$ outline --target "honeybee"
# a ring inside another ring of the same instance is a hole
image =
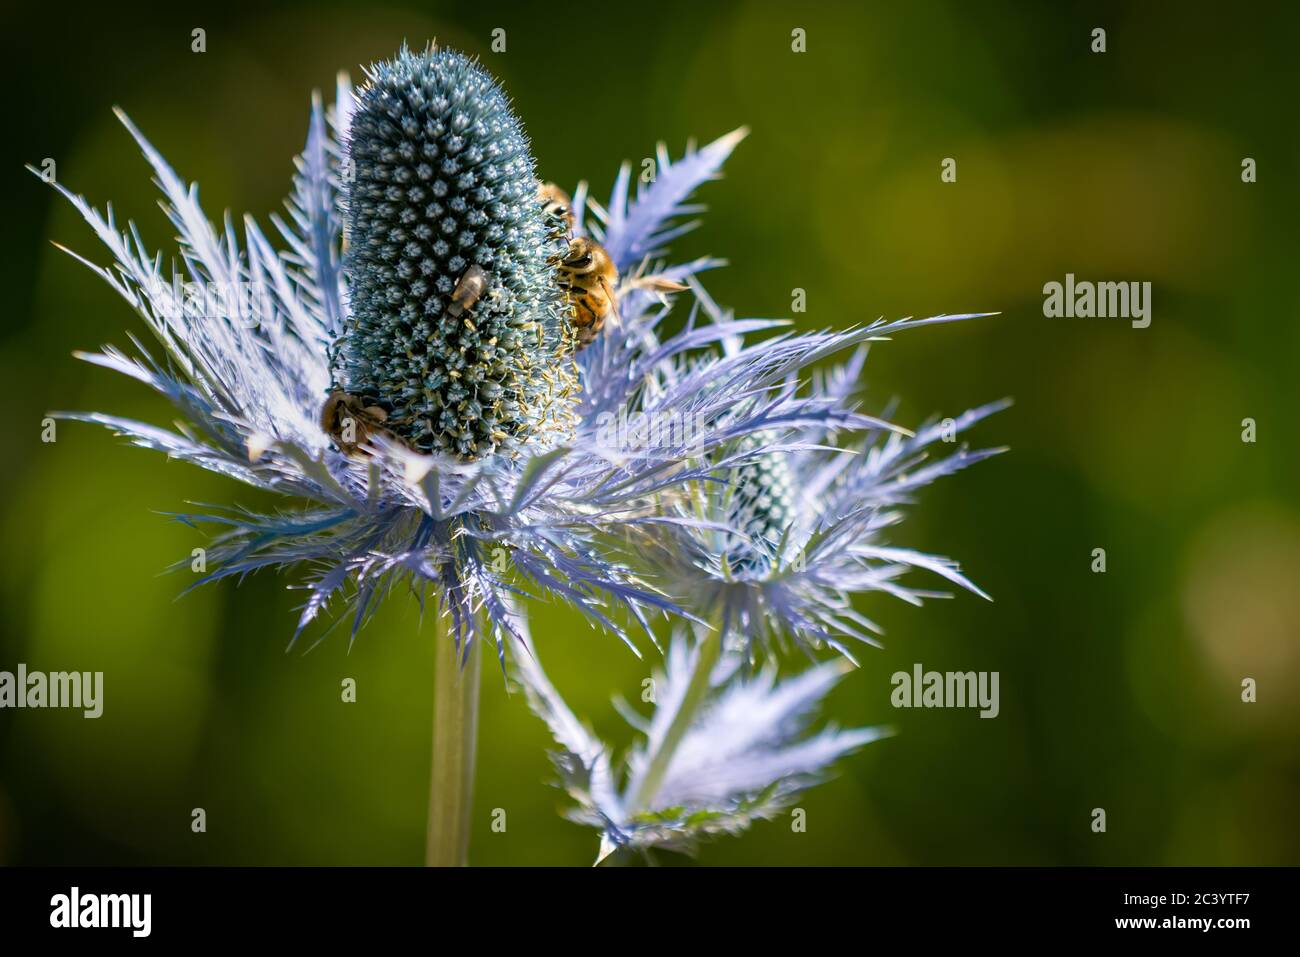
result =
[[[618,281],[617,268],[602,246],[589,238],[572,236],[576,221],[570,196],[555,184],[547,182],[540,185],[539,196],[547,223],[551,230],[549,238],[555,240],[567,240],[569,248],[552,262],[558,267],[560,285],[566,295],[571,321],[577,336],[577,348],[581,349],[594,341],[611,312],[617,319],[615,287]]]
[[[458,317],[468,310],[472,309],[484,292],[487,285],[487,276],[483,269],[476,265],[472,265],[462,276],[454,288],[451,297],[451,302],[446,310],[451,317]]]
[[[396,436],[384,426],[388,416],[386,410],[376,404],[367,404],[362,397],[335,390],[327,398],[321,413],[321,428],[347,456],[356,456],[372,435],[381,434],[396,440]]]
[[[552,229],[552,238],[566,238],[571,234],[576,222],[570,197],[565,191],[553,183],[545,182],[540,185],[539,196],[543,206],[543,213]]]
[[[577,335],[579,349],[589,345],[599,334],[608,316],[613,312],[617,317],[615,286],[618,280],[618,273],[614,262],[600,245],[584,237],[571,237],[567,253],[558,261],[559,281],[571,310],[571,321]]]

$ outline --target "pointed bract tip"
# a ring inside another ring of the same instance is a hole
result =
[[[602,833],[598,853],[593,863],[592,867],[599,866],[613,854],[618,849],[617,845],[610,841],[607,835]]]
[[[715,144],[725,144],[730,149],[732,149],[751,134],[751,128],[747,126],[741,126],[719,138]]]

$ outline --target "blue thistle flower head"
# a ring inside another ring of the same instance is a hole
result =
[[[735,509],[698,520],[679,511],[698,487],[717,488],[718,464],[756,463],[797,429],[855,428],[862,419],[834,399],[796,393],[784,384],[821,359],[871,338],[875,327],[744,341],[778,323],[716,315],[699,285],[685,326],[668,333],[677,291],[720,260],[664,263],[671,241],[694,227],[692,193],[713,178],[746,131],[738,130],[673,160],[660,145],[655,182],[634,187],[630,164],[622,165],[607,204],[589,203],[583,186],[573,193],[573,234],[599,240],[617,269],[617,320],[574,356],[568,312],[550,262],[556,241],[544,216],[528,142],[502,91],[475,62],[451,51],[405,52],[374,68],[360,91],[341,75],[332,109],[315,97],[285,216],[271,217],[283,249],[252,218],[226,218],[219,229],[199,204],[198,193],[119,111],[152,169],[180,243],[179,256],[148,250],[137,230],[55,182],[111,254],[111,267],[83,261],[135,310],[158,344],[156,354],[135,338],[136,356],[111,347],[81,358],[144,383],[172,403],[183,423],[177,430],[97,412],[63,414],[111,428],[136,443],[286,499],[286,507],[261,513],[213,506],[178,519],[216,532],[207,548],[208,572],[191,586],[273,569],[296,571],[307,589],[295,636],[337,603],[353,611],[353,636],[397,584],[433,598],[464,640],[493,637],[500,658],[517,625],[508,597],[522,591],[569,603],[590,620],[632,644],[614,608],[648,628],[649,612],[684,610],[638,572],[621,545],[660,525],[692,530],[672,565],[707,588],[694,616],[711,615],[719,581],[751,561],[750,577],[781,574],[777,553],[763,545],[746,558],[744,540],[709,541],[710,528],[732,522],[751,530],[745,541],[768,541],[780,525],[777,495],[734,496]],[[361,456],[348,455],[322,427],[322,406],[331,390],[342,390],[381,425]],[[467,301],[456,288],[473,267],[486,277],[477,299]],[[611,421],[650,441],[608,441]],[[175,296],[187,283],[215,289],[217,297]],[[238,302],[219,294],[243,288],[255,294]],[[644,428],[665,421],[691,425],[688,430]],[[804,622],[783,613],[772,624]]]
[[[959,444],[945,454],[935,454],[973,425],[1011,404],[1006,400],[989,403],[952,419],[932,419],[915,432],[856,410],[855,392],[868,354],[864,346],[847,363],[812,377],[806,390],[791,376],[779,401],[739,402],[737,415],[785,423],[786,428],[751,431],[709,456],[712,468],[703,490],[672,500],[679,520],[632,538],[641,568],[679,603],[720,626],[732,645],[752,655],[788,643],[833,647],[853,660],[846,638],[874,644],[881,628],[853,607],[853,595],[879,591],[915,604],[936,594],[899,581],[908,570],[921,569],[986,598],[950,559],[888,544],[887,536],[921,487],[1006,450],[1001,448],[974,450]],[[873,323],[863,328],[870,339],[885,339],[890,332],[975,317],[971,314]],[[800,394],[801,422],[773,413]],[[724,352],[739,357],[749,349],[739,336],[724,343]],[[718,322],[731,322],[700,289],[705,307]]]
[[[443,452],[472,460],[540,436],[562,437],[572,431],[576,375],[572,357],[574,341],[554,264],[561,250],[538,201],[539,185],[527,136],[500,86],[475,61],[455,51],[432,48],[420,54],[406,50],[369,70],[369,83],[359,93],[346,146],[351,176],[345,195],[348,249],[343,265],[350,285],[351,313],[334,348],[337,384],[347,393],[364,396],[386,411],[385,427],[420,452]],[[457,290],[471,270],[482,279],[470,303]]]
[[[111,428],[131,441],[285,499],[285,507],[261,513],[211,506],[179,520],[215,529],[201,583],[292,568],[308,580],[295,637],[337,600],[353,610],[353,636],[397,584],[434,597],[461,645],[490,637],[504,666],[507,635],[528,646],[522,595],[561,600],[634,647],[612,608],[649,629],[650,612],[719,622],[731,640],[720,661],[677,635],[670,647],[653,716],[630,716],[646,737],[620,767],[557,695],[531,652],[513,656],[530,698],[560,744],[559,767],[580,819],[601,829],[603,850],[691,847],[769,816],[846,754],[881,735],[880,729],[807,731],[817,705],[845,672],[843,661],[820,665],[788,681],[741,667],[754,643],[787,636],[817,644],[875,628],[849,604],[853,592],[884,591],[915,602],[924,594],[894,580],[909,566],[925,568],[974,590],[950,561],[885,545],[881,535],[916,488],[993,453],[962,450],[926,462],[929,448],[1002,406],[996,403],[912,434],[858,412],[851,396],[863,356],[806,389],[799,387],[812,364],[893,330],[962,316],[752,339],[782,323],[733,317],[718,310],[696,278],[720,260],[667,263],[670,242],[694,227],[692,193],[717,173],[746,130],[738,130],[673,161],[661,143],[654,182],[633,187],[630,163],[621,167],[606,205],[576,189],[568,229],[601,244],[612,266],[615,318],[577,352],[568,303],[555,271],[561,238],[543,210],[528,141],[503,92],[477,63],[449,50],[403,51],[373,68],[360,92],[342,75],[332,110],[316,96],[285,217],[272,217],[280,250],[252,217],[216,228],[185,181],[121,113],[153,171],[181,247],[173,258],[146,248],[139,232],[55,182],[111,254],[109,268],[77,256],[129,303],[158,342],[156,355],[135,339],[136,356],[111,347],[82,358],[150,386],[180,412],[176,429],[96,412],[63,414]],[[339,392],[377,428],[349,454],[321,420]],[[695,297],[684,324],[672,323],[675,295],[690,286]],[[174,295],[187,282],[216,290],[216,298]],[[837,449],[838,436],[855,431],[860,443]],[[227,294],[248,287],[254,298],[235,302]]]
[[[295,637],[337,603],[353,611],[353,636],[397,584],[433,598],[464,641],[493,637],[500,657],[516,617],[506,599],[521,588],[568,604],[631,644],[612,607],[647,625],[647,612],[681,610],[635,574],[610,543],[654,517],[658,495],[700,477],[694,458],[771,422],[735,416],[733,395],[761,393],[833,346],[851,345],[858,336],[784,341],[724,363],[714,353],[719,340],[766,326],[755,320],[696,327],[659,337],[672,303],[642,276],[647,261],[692,224],[679,222],[694,189],[712,178],[743,134],[741,130],[671,163],[664,152],[656,182],[629,199],[630,169],[624,165],[607,208],[592,205],[599,222],[582,222],[584,190],[575,193],[576,234],[598,237],[618,266],[620,318],[575,358],[566,345],[568,315],[548,262],[554,241],[546,229],[527,141],[502,92],[476,64],[451,51],[405,52],[375,68],[362,91],[340,75],[333,107],[315,96],[285,215],[271,217],[282,250],[252,217],[226,218],[218,229],[199,203],[198,193],[119,110],[155,176],[180,244],[179,256],[149,250],[137,230],[54,181],[109,253],[110,267],[73,253],[130,305],[157,343],[157,353],[133,337],[135,356],[113,347],[79,357],[145,384],[173,404],[183,424],[174,429],[99,412],[55,413],[108,427],[136,443],[285,499],[285,507],[261,513],[219,505],[176,518],[216,533],[207,544],[208,572],[189,587],[270,569],[293,570],[307,580]],[[347,455],[322,428],[322,404],[335,388],[386,414],[364,457]],[[702,423],[696,441],[656,443],[633,449],[602,446],[604,421],[665,416]],[[700,379],[672,391],[653,387],[665,369],[693,354],[700,358]],[[488,277],[478,299],[455,314],[457,269],[474,265]],[[703,259],[660,269],[659,279],[681,283],[718,261]],[[458,254],[441,247],[433,228],[466,243]],[[447,210],[437,222],[428,217],[436,200]],[[194,285],[216,295],[176,295]],[[581,366],[582,393],[572,386]]]

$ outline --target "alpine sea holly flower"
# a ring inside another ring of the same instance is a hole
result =
[[[366,457],[344,455],[317,421],[334,382],[330,360],[386,347],[357,343],[358,295],[341,265],[347,171],[346,149],[356,101],[346,78],[341,78],[333,111],[313,103],[306,151],[299,157],[288,220],[272,217],[290,250],[279,254],[254,220],[244,219],[244,243],[229,221],[223,233],[213,229],[198,203],[197,190],[186,185],[122,113],[118,115],[139,143],[167,200],[165,210],[180,234],[182,271],[168,276],[132,226],[119,233],[111,207],[102,215],[57,183],[117,260],[112,270],[84,261],[136,309],[162,345],[166,362],[155,360],[142,344],[137,360],[112,347],[84,359],[132,376],[159,391],[177,406],[190,426],[180,433],[95,412],[69,416],[110,426],[139,444],[309,504],[301,513],[264,515],[222,510],[181,517],[222,530],[207,553],[211,571],[200,583],[282,566],[314,573],[298,624],[299,633],[317,618],[332,598],[343,597],[354,610],[353,634],[373,611],[375,599],[400,580],[431,587],[459,632],[477,635],[476,612],[482,607],[496,631],[509,632],[508,615],[499,598],[504,585],[489,559],[498,545],[510,551],[512,569],[533,587],[574,604],[593,620],[623,632],[604,612],[607,599],[639,611],[667,604],[599,555],[588,536],[623,521],[662,480],[659,460],[638,471],[591,457],[582,443],[595,426],[584,422],[570,443],[521,442],[530,455],[485,455],[476,460],[420,452],[378,434]],[[174,297],[174,281],[209,286],[252,284],[267,294],[251,298],[256,315],[233,314],[217,298],[215,312],[192,297]],[[365,395],[387,411],[410,397],[408,385]],[[385,427],[398,428],[404,418],[395,413]],[[624,403],[635,397],[631,384],[621,392]]]
[[[69,416],[110,427],[134,442],[288,499],[285,510],[264,514],[217,506],[181,519],[216,528],[203,583],[274,568],[297,571],[308,588],[294,639],[337,599],[352,610],[353,636],[395,586],[405,585],[438,605],[439,666],[430,860],[463,861],[474,687],[442,664],[478,661],[472,653],[488,637],[504,662],[506,639],[521,634],[512,598],[523,593],[563,601],[625,640],[624,616],[648,628],[648,612],[684,611],[642,581],[613,548],[638,528],[699,522],[663,505],[711,475],[720,451],[757,434],[872,427],[876,420],[784,386],[812,363],[869,338],[865,329],[778,338],[720,349],[773,324],[750,320],[698,321],[698,304],[680,332],[664,335],[671,291],[717,261],[650,267],[672,238],[689,229],[687,198],[716,171],[744,132],[732,134],[671,164],[664,152],[657,180],[629,201],[625,166],[608,209],[592,204],[597,222],[583,224],[581,189],[573,233],[598,237],[617,267],[618,319],[575,358],[554,266],[555,238],[530,200],[540,188],[521,127],[493,80],[460,54],[431,50],[375,66],[359,94],[341,76],[332,110],[315,100],[286,218],[272,219],[287,248],[280,252],[252,218],[213,227],[197,196],[120,112],[152,168],[179,236],[179,266],[167,272],[136,231],[57,184],[112,253],[112,268],[84,261],[134,308],[159,342],[160,358],[138,343],[136,358],[110,346],[84,359],[135,378],[168,398],[184,420],[175,430],[95,412]],[[608,417],[637,426],[666,416],[692,422],[692,431],[631,444],[607,439]],[[253,297],[174,295],[183,286],[257,290]],[[330,412],[365,425],[352,437],[332,435]]]
[[[791,639],[812,646],[829,645],[852,659],[845,638],[873,644],[880,627],[852,607],[853,595],[881,591],[914,604],[939,595],[898,581],[910,569],[926,570],[987,599],[950,559],[888,544],[885,537],[922,486],[1001,452],[1003,447],[973,451],[964,445],[934,459],[931,454],[977,422],[1011,404],[1004,400],[981,406],[952,419],[930,421],[915,433],[877,421],[843,442],[844,427],[834,422],[791,431],[784,436],[753,432],[716,454],[710,479],[725,491],[673,497],[671,504],[686,521],[635,530],[643,567],[673,597],[719,627],[719,638],[734,637],[753,651]],[[851,408],[867,353],[864,347],[844,366],[812,378],[810,395],[834,408]],[[960,315],[870,324],[866,329],[878,340],[893,331],[971,317]],[[729,321],[700,289],[707,310],[721,322]],[[730,339],[723,346],[730,355],[743,352],[742,340]],[[737,414],[750,415],[743,402]]]

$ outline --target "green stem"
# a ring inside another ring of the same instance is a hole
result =
[[[430,866],[463,866],[467,865],[475,760],[479,690],[480,660],[479,642],[472,642],[468,659],[462,669],[449,620],[438,614],[436,618],[434,711],[431,779],[427,839],[426,864]]]
[[[659,747],[651,758],[645,775],[631,802],[628,813],[636,813],[647,808],[661,785],[678,745],[690,726],[710,689],[710,677],[721,652],[722,644],[721,629],[714,628],[705,631],[697,647],[697,659],[687,689]]]

